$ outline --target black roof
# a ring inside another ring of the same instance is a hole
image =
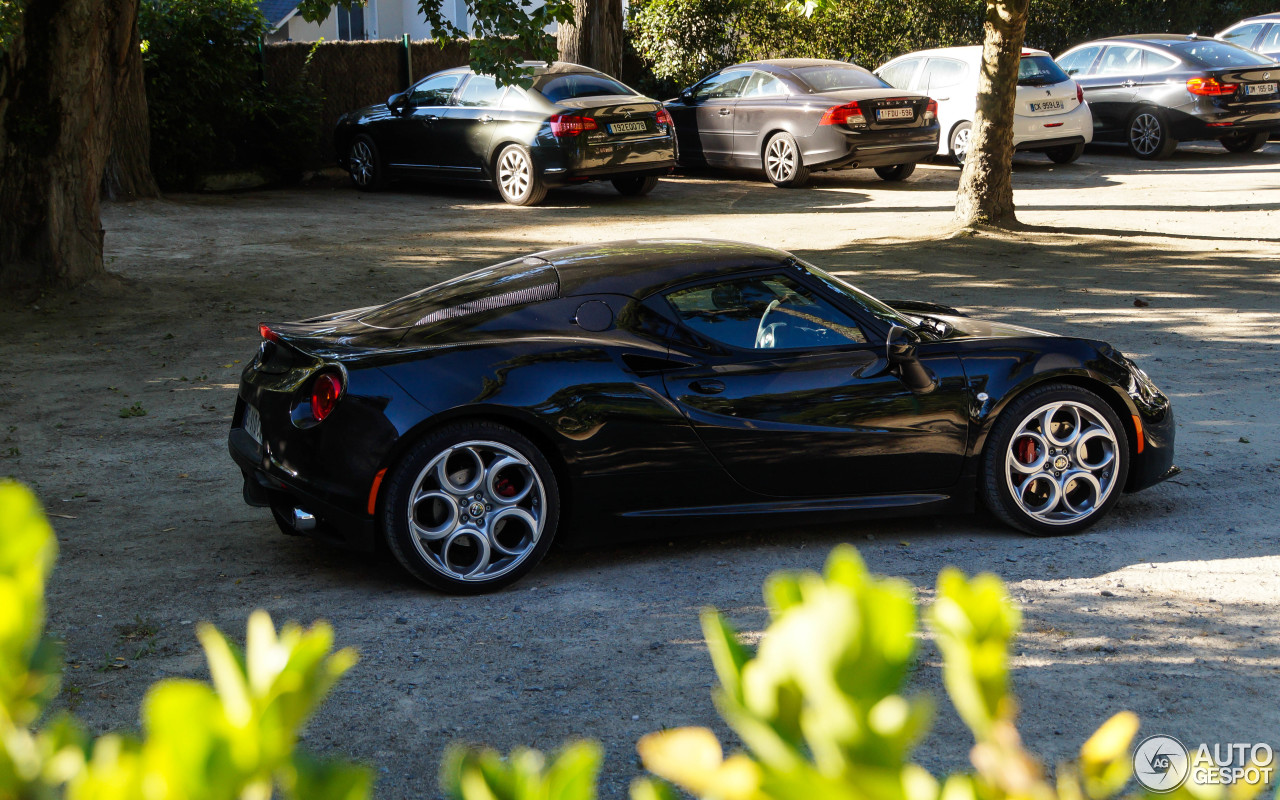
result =
[[[615,294],[643,297],[668,286],[692,280],[751,269],[782,266],[794,258],[784,251],[752,244],[731,241],[672,238],[625,240],[578,246],[541,252],[531,256],[553,264],[558,273],[562,296],[590,294]]]

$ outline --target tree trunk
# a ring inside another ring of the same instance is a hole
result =
[[[131,41],[138,9],[138,0],[40,0],[28,3],[10,48],[0,56],[0,286],[10,290],[78,286],[105,275],[99,193],[109,146],[117,67]]]
[[[622,72],[622,0],[573,0],[574,23],[561,24],[557,31],[557,42],[560,60],[584,65],[616,77]]]
[[[959,184],[955,214],[956,221],[965,226],[979,224],[1005,226],[1016,223],[1012,184],[1013,128],[1020,53],[1024,38],[1029,0],[987,0],[982,65],[972,137]]]
[[[115,89],[116,97],[112,121],[111,148],[104,174],[102,188],[103,196],[111,200],[128,200],[157,197],[159,192],[150,167],[150,134],[144,70],[137,18],[135,14],[129,46],[122,53]]]

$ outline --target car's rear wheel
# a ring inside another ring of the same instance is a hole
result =
[[[495,162],[494,179],[500,194],[507,203],[519,206],[537,205],[546,197],[547,187],[541,176],[537,171],[530,150],[523,145],[509,144],[501,150]]]
[[[1044,151],[1050,160],[1057,164],[1069,164],[1074,162],[1080,158],[1084,151],[1085,147],[1084,142],[1071,145],[1065,145],[1049,148]]]
[[[1136,111],[1130,118],[1128,127],[1127,144],[1132,154],[1141,159],[1148,160],[1157,160],[1169,157],[1177,147],[1177,141],[1172,138],[1167,124],[1163,117],[1156,109],[1147,108]]]
[[[623,176],[612,179],[612,184],[619,193],[625,196],[643,196],[648,194],[658,185],[659,179],[657,175],[647,175],[645,176]]]
[[[1013,401],[996,422],[988,440],[982,462],[981,491],[984,502],[996,516],[1013,527],[1035,535],[1057,535],[1075,532],[1094,524],[1118,501],[1128,472],[1128,437],[1117,414],[1100,396],[1082,388],[1064,384],[1051,384],[1032,390]]]
[[[968,122],[961,122],[952,129],[949,141],[949,153],[952,160],[957,166],[963,166],[969,150],[972,136],[972,125]]]
[[[915,163],[876,167],[874,169],[875,173],[883,180],[891,182],[896,182],[905,180],[915,171],[916,167]]]
[[[348,172],[355,187],[362,191],[375,191],[381,189],[385,182],[385,170],[381,162],[379,151],[371,137],[362,134],[355,137],[349,146],[347,164]]]
[[[436,589],[453,594],[470,594],[494,590],[512,583],[533,569],[550,547],[559,521],[559,492],[555,474],[542,452],[522,434],[492,421],[447,425],[416,444],[392,471],[385,489],[382,518],[383,530],[392,553],[413,576]]]
[[[1262,148],[1267,142],[1271,131],[1263,130],[1250,133],[1240,133],[1222,137],[1219,141],[1226,150],[1235,153],[1245,153],[1254,152]]]
[[[766,175],[775,186],[786,188],[797,188],[806,184],[809,177],[809,168],[805,166],[796,140],[788,133],[780,132],[772,135],[765,144],[763,159]]]

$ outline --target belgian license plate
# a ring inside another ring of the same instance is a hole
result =
[[[913,109],[909,108],[890,108],[888,109],[878,109],[876,117],[877,121],[889,120],[912,119],[915,114]]]
[[[1064,110],[1064,104],[1062,100],[1058,99],[1033,102],[1029,105],[1033,113],[1043,111],[1060,110]]]
[[[1275,94],[1278,88],[1278,84],[1274,82],[1266,83],[1246,84],[1245,91],[1245,95],[1264,95]]]
[[[633,121],[629,122],[612,123],[608,126],[610,134],[617,134],[639,132],[643,132],[647,130],[647,124],[643,121]]]
[[[263,443],[262,436],[260,414],[252,405],[246,405],[243,423],[243,427],[248,434],[260,445]]]

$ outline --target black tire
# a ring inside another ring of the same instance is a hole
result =
[[[649,194],[658,184],[660,178],[656,175],[647,175],[645,176],[620,176],[611,180],[612,184],[619,193],[625,196],[643,196]]]
[[[1140,159],[1147,160],[1159,160],[1167,158],[1175,151],[1178,143],[1171,135],[1167,122],[1161,112],[1154,108],[1138,108],[1130,117],[1126,129],[1126,142],[1131,153]]]
[[[783,188],[799,188],[807,184],[810,176],[809,168],[803,163],[803,158],[796,140],[789,133],[779,132],[771,135],[765,144],[762,154],[762,161],[767,178],[776,186]]]
[[[518,580],[534,568],[550,548],[560,520],[560,501],[557,479],[547,459],[534,444],[518,432],[495,422],[479,421],[450,424],[427,435],[411,449],[387,475],[380,518],[384,535],[392,553],[408,572],[432,588],[451,594],[473,594],[497,590]],[[502,499],[497,492],[509,488],[516,500]],[[490,470],[505,458],[507,465],[491,475]],[[440,481],[450,480],[450,489]]]
[[[1270,135],[1270,130],[1241,133],[1230,136],[1222,137],[1219,141],[1226,150],[1233,153],[1247,153],[1254,152],[1262,148],[1267,142]]]
[[[1084,151],[1085,147],[1084,143],[1079,143],[1072,145],[1065,145],[1049,148],[1044,151],[1050,160],[1057,164],[1069,164],[1074,162],[1080,158]]]
[[[913,174],[916,168],[916,163],[907,163],[898,165],[875,167],[873,171],[882,179],[889,182],[896,182],[903,181]]]
[[[1083,530],[1101,519],[1119,499],[1127,479],[1130,461],[1128,434],[1116,412],[1096,393],[1068,384],[1052,383],[1031,390],[1013,400],[997,419],[989,435],[982,458],[979,491],[984,504],[1003,522],[1021,531],[1038,536],[1063,535]],[[1043,435],[1038,441],[1034,430],[1045,412],[1061,404],[1061,408],[1052,415],[1054,431],[1083,439],[1089,446],[1083,449],[1073,443],[1062,447]],[[1041,499],[1047,496],[1040,511],[1026,508],[1019,498]],[[1069,421],[1075,413],[1076,428],[1073,434]],[[1089,467],[1090,460],[1107,466]],[[1110,461],[1104,458],[1110,449]]]
[[[505,201],[510,204],[520,206],[536,205],[544,200],[547,193],[547,187],[528,147],[516,144],[509,144],[501,149],[494,161],[493,177],[495,185]]]
[[[347,169],[353,184],[358,190],[368,192],[380,190],[385,184],[386,179],[385,175],[386,171],[378,149],[372,138],[367,135],[362,134],[354,137],[348,148]]]
[[[963,166],[969,147],[969,140],[972,130],[971,122],[961,122],[953,128],[948,140],[948,150],[951,160],[958,166]]]

